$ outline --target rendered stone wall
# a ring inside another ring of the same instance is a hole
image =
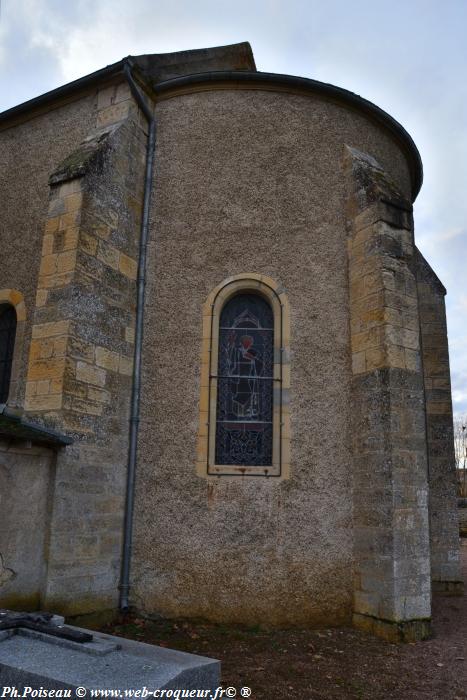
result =
[[[417,284],[420,312],[420,320],[425,390],[429,469],[431,564],[431,572],[434,589],[452,591],[457,587],[462,592],[459,552],[459,536],[458,517],[456,512],[457,494],[453,432],[453,423],[447,330],[444,298],[446,291],[421,254],[417,250]]]
[[[230,89],[177,96],[157,104],[158,125],[145,320],[142,405],[136,499],[132,602],[145,612],[275,624],[338,623],[351,620],[352,607],[351,384],[345,182],[342,163],[345,142],[376,154],[409,198],[410,180],[404,155],[391,137],[363,116],[314,97],[267,91]],[[227,277],[244,273],[265,274],[279,284],[289,299],[291,319],[291,463],[289,479],[225,477],[200,478],[196,471],[203,305],[211,291]]]
[[[18,363],[18,385],[15,397],[15,406],[23,407],[33,312],[35,305],[37,281],[41,256],[44,220],[48,204],[48,179],[51,173],[70,151],[76,148],[89,131],[96,118],[95,95],[78,98],[71,104],[61,105],[45,113],[33,114],[19,122],[11,122],[0,126],[0,185],[1,197],[0,242],[2,253],[2,266],[0,272],[0,289],[11,288],[23,294],[27,313],[21,357]]]
[[[18,442],[12,443],[0,440],[0,607],[16,609],[39,609],[46,575],[46,556],[51,499],[54,478],[55,454],[52,450]]]

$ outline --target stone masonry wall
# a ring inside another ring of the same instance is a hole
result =
[[[346,150],[346,164],[349,176],[349,249],[351,346],[352,350],[354,581],[354,624],[392,640],[423,638],[428,635],[431,610],[427,466],[424,392],[420,350],[417,290],[413,260],[414,254],[412,208],[373,158],[350,148]]]
[[[122,535],[127,453],[129,407],[134,341],[135,288],[142,201],[146,140],[145,125],[125,83],[103,90],[98,96],[98,113],[95,128],[76,150],[66,158],[51,176],[49,206],[44,233],[27,380],[26,407],[29,416],[58,427],[75,438],[75,443],[58,455],[50,534],[48,573],[43,607],[70,614],[92,612],[116,606]]]
[[[428,442],[430,529],[431,553],[431,572],[434,590],[452,592],[462,592],[462,585],[460,573],[458,517],[456,512],[457,494],[453,432],[453,423],[447,330],[444,298],[446,291],[421,254],[417,250],[416,261],[417,287],[418,291],[426,404],[427,436]]]
[[[46,574],[46,553],[52,491],[54,476],[55,454],[53,450],[44,447],[32,446],[25,441],[11,442],[0,438],[0,607],[34,610],[40,609]]]

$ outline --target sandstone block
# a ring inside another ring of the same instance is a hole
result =
[[[123,375],[131,376],[133,371],[133,358],[129,358],[124,356],[120,356],[119,365],[119,373]]]
[[[107,126],[121,121],[127,117],[129,113],[131,104],[131,100],[127,100],[116,105],[111,105],[103,109],[99,110],[97,120],[97,126],[100,127]]]
[[[81,208],[83,196],[81,192],[77,192],[67,195],[69,196],[64,197],[64,204],[66,212],[71,212]]]
[[[48,394],[50,389],[50,380],[40,380],[38,381],[37,382],[37,395],[44,394]]]
[[[137,276],[137,262],[125,254],[121,253],[119,261],[119,269],[121,273],[132,280],[136,280]]]
[[[58,394],[39,396],[28,396],[25,402],[25,408],[29,411],[42,411],[59,410],[62,405],[62,395]]]
[[[116,270],[120,269],[119,268],[120,251],[113,246],[100,240],[98,248],[97,258],[107,265]]]
[[[59,185],[58,189],[58,193],[60,197],[64,198],[68,196],[82,191],[82,178],[76,178],[65,182]]]
[[[135,329],[130,326],[125,328],[125,338],[126,342],[133,344],[134,344],[135,340]]]
[[[61,320],[63,321],[50,322],[41,324],[37,324],[33,326],[32,333],[32,338],[44,338],[68,333],[70,326],[70,320]]]
[[[49,275],[54,274],[57,270],[57,254],[48,254],[42,256],[41,260],[40,269],[40,275]]]
[[[119,354],[115,352],[106,349],[102,347],[95,347],[95,353],[96,363],[99,367],[103,367],[111,371],[118,372],[119,370]]]
[[[76,211],[67,212],[60,216],[59,230],[65,230],[71,227],[74,227],[80,224],[80,210],[74,210]]]
[[[76,377],[78,381],[80,381],[102,387],[105,386],[106,380],[106,372],[105,370],[78,360],[76,368]]]
[[[64,272],[68,272],[74,270],[76,263],[76,250],[65,252],[58,255],[57,260],[57,272],[61,273]]]
[[[111,399],[111,395],[109,392],[92,387],[88,387],[88,398],[92,401],[99,403],[110,403]]]
[[[72,402],[72,410],[81,413],[97,416],[101,415],[103,409],[102,405],[92,401],[88,400],[82,400],[78,398],[74,398]]]
[[[81,232],[80,240],[79,241],[81,250],[90,255],[95,256],[97,252],[97,248],[98,242],[96,238],[84,232]]]
[[[56,358],[58,359],[41,360],[35,361],[30,363],[28,371],[28,380],[59,378],[63,376],[65,366],[65,362],[64,358]]]
[[[47,256],[52,254],[53,253],[54,243],[54,236],[50,234],[45,234],[43,238],[42,252],[42,256]]]
[[[59,216],[49,216],[49,217],[46,222],[45,229],[45,233],[48,234],[53,234],[57,232],[59,228],[59,224],[60,220]]]

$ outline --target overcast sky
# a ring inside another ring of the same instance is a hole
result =
[[[390,113],[409,131],[420,151],[424,165],[424,185],[415,205],[416,243],[448,289],[447,301],[454,411],[467,415],[467,294],[465,253],[467,240],[467,0],[274,0],[224,2],[218,0],[53,0],[0,0],[0,111],[45,92],[131,54],[158,53],[250,41],[259,70],[305,76],[344,87],[367,98]]]

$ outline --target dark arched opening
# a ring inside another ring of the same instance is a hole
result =
[[[8,399],[10,384],[17,323],[17,318],[15,308],[8,304],[0,305],[0,403],[6,403]]]

